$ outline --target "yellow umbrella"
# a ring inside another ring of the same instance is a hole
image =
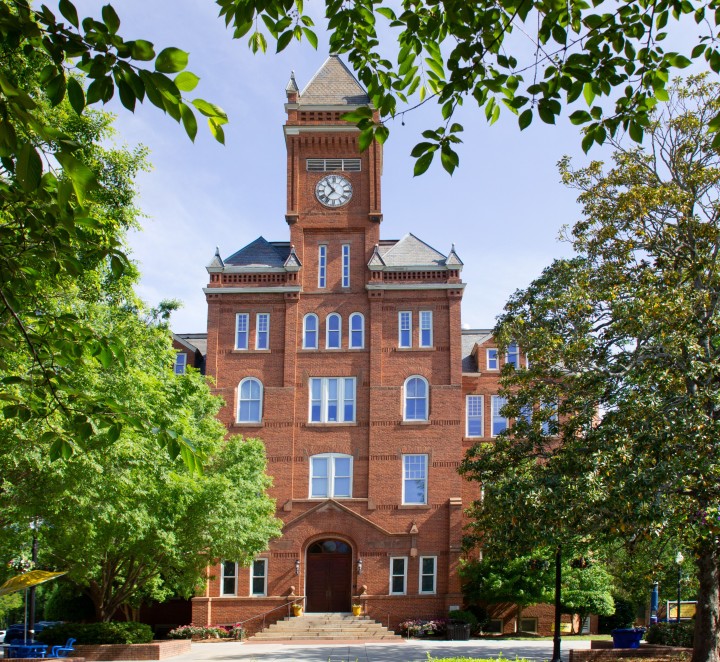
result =
[[[67,571],[59,572],[53,572],[41,570],[33,570],[20,575],[16,576],[6,581],[0,588],[0,596],[4,595],[28,588],[48,581],[68,573]]]

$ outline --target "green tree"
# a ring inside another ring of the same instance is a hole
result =
[[[599,543],[623,538],[629,544],[664,537],[694,557],[699,589],[693,662],[717,661],[720,642],[720,511],[720,341],[720,269],[717,262],[720,243],[720,160],[708,127],[720,108],[717,86],[700,77],[672,86],[670,100],[648,125],[648,148],[630,148],[614,140],[614,164],[606,173],[599,162],[574,171],[567,159],[560,164],[564,182],[579,191],[584,215],[568,233],[578,256],[553,263],[528,288],[513,295],[495,331],[501,346],[516,339],[531,358],[529,368],[513,371],[510,366],[502,376],[509,400],[505,412],[516,421],[509,433],[495,444],[475,446],[466,458],[465,469],[475,479],[505,486],[519,473],[530,498],[520,498],[520,517],[508,499],[508,515],[518,519],[516,536],[537,525],[554,528],[561,519],[563,529]]]
[[[577,614],[581,624],[590,614],[609,615],[615,612],[613,596],[614,583],[611,575],[603,564],[595,562],[587,564],[570,564],[563,569],[561,594],[562,598],[562,609],[564,613]]]

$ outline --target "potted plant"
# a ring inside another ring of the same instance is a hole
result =
[[[292,606],[292,610],[293,616],[299,617],[298,616],[303,616],[303,607],[301,603],[294,603]]]
[[[360,604],[352,604],[352,612],[353,616],[360,616],[362,612],[362,605]]]

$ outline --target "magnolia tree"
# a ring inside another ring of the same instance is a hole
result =
[[[614,162],[608,169],[596,162],[576,170],[566,158],[560,165],[565,184],[579,191],[584,216],[568,232],[577,257],[554,262],[527,288],[511,297],[495,331],[501,345],[516,339],[531,358],[527,369],[504,372],[504,385],[509,398],[505,413],[517,421],[507,436],[492,445],[478,445],[469,452],[464,468],[469,476],[488,483],[499,496],[512,494],[512,479],[519,475],[521,496],[514,505],[507,495],[504,515],[496,509],[491,518],[500,526],[514,516],[519,531],[538,526],[582,540],[625,540],[630,546],[644,540],[668,538],[671,545],[693,555],[699,585],[693,662],[717,661],[720,648],[720,399],[720,159],[708,127],[720,108],[719,87],[701,76],[672,86],[669,99],[652,118],[643,148],[614,141]]]

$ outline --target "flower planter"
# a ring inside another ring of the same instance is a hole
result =
[[[612,631],[611,634],[613,638],[613,647],[617,649],[622,648],[627,648],[636,649],[640,647],[640,642],[645,632],[645,628],[620,628]]]
[[[352,605],[352,612],[353,616],[360,616],[362,612],[362,605]]]
[[[298,617],[303,615],[303,609],[302,605],[297,604],[293,604],[292,606],[292,610],[293,616],[294,616]]]

